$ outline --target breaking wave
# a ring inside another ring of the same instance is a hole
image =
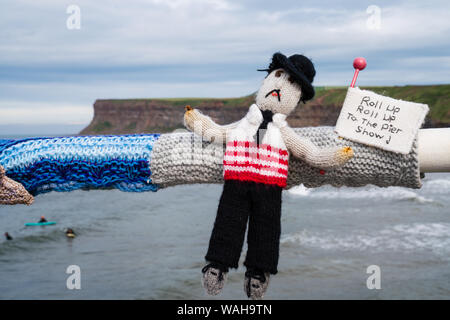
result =
[[[450,223],[414,223],[412,224],[400,224],[375,231],[363,231],[359,230],[343,235],[337,234],[329,230],[318,232],[313,232],[305,230],[300,232],[286,235],[281,238],[281,244],[286,245],[299,244],[303,246],[319,248],[326,250],[370,250],[375,252],[382,251],[430,250],[436,253],[443,254],[447,256],[450,252]]]
[[[450,193],[450,180],[434,180],[426,182],[420,191],[418,191],[401,187],[390,187],[384,188],[373,186],[368,186],[357,188],[345,187],[337,188],[329,186],[325,186],[317,188],[308,188],[303,185],[296,186],[288,190],[288,194],[294,196],[323,199],[381,199],[404,200],[414,201],[420,203],[426,203],[435,202],[432,198],[422,195],[431,193],[435,194]]]

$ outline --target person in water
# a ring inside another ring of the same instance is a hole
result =
[[[72,230],[74,229],[68,228],[66,231],[66,236],[69,238],[74,238],[76,235],[74,231]]]
[[[4,234],[6,238],[6,240],[13,240],[13,238],[8,234],[10,233],[6,232]]]
[[[46,217],[42,216],[41,217],[39,221],[39,223],[43,223],[48,222],[45,218]]]

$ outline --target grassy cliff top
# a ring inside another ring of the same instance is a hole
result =
[[[98,99],[99,102],[106,101],[110,102],[116,105],[121,105],[126,106],[130,104],[128,103],[133,103],[147,101],[153,101],[162,102],[167,105],[176,107],[188,105],[196,106],[197,105],[209,103],[215,103],[219,102],[226,106],[239,106],[248,105],[248,102],[254,100],[254,95],[252,94],[247,96],[235,98],[194,98],[196,97],[188,98],[153,98],[131,99]]]
[[[365,89],[373,91],[379,94],[402,100],[427,104],[430,108],[429,117],[433,120],[445,124],[450,124],[450,84],[442,85],[425,85],[417,86],[413,85],[401,86],[393,86],[361,87],[361,89]],[[215,103],[219,103],[225,106],[247,106],[253,102],[254,98],[254,93],[245,97],[233,98],[170,98],[148,99],[125,99],[99,100],[100,101],[107,101],[118,106],[122,105],[125,106],[130,103],[144,101],[158,101],[164,103],[165,105],[178,107],[188,105],[197,106],[202,104]],[[347,87],[316,87],[316,94],[314,99],[308,102],[308,104],[317,104],[336,107],[342,105],[347,91]]]
[[[427,104],[430,108],[429,116],[432,120],[444,123],[450,124],[450,84],[445,85],[403,86],[381,87],[360,87],[363,89],[373,91],[379,94],[397,99],[419,103]],[[342,105],[345,97],[347,88],[329,87],[331,88],[324,87],[326,88],[317,88],[316,98],[310,103],[319,102],[325,105]]]

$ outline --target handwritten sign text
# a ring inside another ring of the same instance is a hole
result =
[[[377,94],[373,92],[356,88],[349,88],[347,94],[344,104],[337,122],[335,131],[344,138],[390,151],[405,154],[410,153],[414,139],[428,111],[428,105],[398,100]]]

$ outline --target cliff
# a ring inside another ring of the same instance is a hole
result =
[[[240,98],[217,99],[205,98],[144,99],[110,100],[97,100],[94,104],[94,117],[90,124],[79,133],[84,135],[93,134],[113,134],[169,132],[179,128],[183,128],[183,122],[184,106],[190,105],[201,110],[220,124],[224,124],[236,121],[243,117],[254,100],[254,94]],[[429,104],[430,111],[424,127],[450,127],[450,85],[433,85],[431,86],[372,87],[361,88],[399,99]],[[306,104],[301,104],[288,118],[289,124],[293,127],[328,125],[334,126],[346,94],[347,87],[316,87],[316,97]]]

